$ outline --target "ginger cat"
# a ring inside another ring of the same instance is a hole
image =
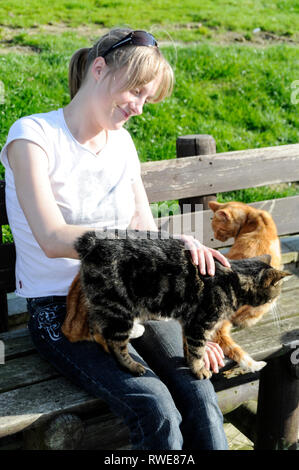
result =
[[[277,269],[280,269],[281,257],[280,242],[277,233],[276,226],[270,214],[266,211],[257,209],[244,203],[238,202],[219,203],[215,201],[209,201],[209,207],[214,213],[212,224],[214,235],[217,240],[224,241],[232,237],[234,238],[234,244],[226,255],[230,259],[238,259],[249,258],[261,255],[267,254],[271,255],[271,266]],[[237,325],[243,327],[250,326],[258,322],[261,318],[271,307],[268,303],[259,307],[254,307],[247,305],[243,306],[232,316],[230,320],[224,320],[214,335],[213,340],[219,344],[226,356],[240,364],[243,369],[253,371],[261,369],[266,363],[262,361],[256,362],[236,344],[230,336],[230,332],[233,325]]]

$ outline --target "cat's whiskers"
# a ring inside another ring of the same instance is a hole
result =
[[[281,319],[279,305],[278,307],[277,301],[273,303],[271,307],[270,312],[273,317],[273,321],[279,331],[281,331]]]

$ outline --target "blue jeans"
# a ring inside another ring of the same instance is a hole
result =
[[[228,449],[227,442],[223,427],[223,418],[217,402],[217,397],[210,380],[197,380],[186,365],[183,355],[181,328],[177,321],[147,321],[144,335],[130,342],[129,351],[134,359],[141,362],[146,368],[146,374],[138,378],[130,373],[120,369],[114,358],[103,350],[97,343],[85,341],[70,343],[60,331],[66,314],[66,297],[55,297],[27,299],[28,309],[31,315],[28,326],[33,342],[40,354],[62,374],[95,397],[101,398],[107,402],[114,413],[123,418],[130,431],[132,448],[140,450],[173,450]]]

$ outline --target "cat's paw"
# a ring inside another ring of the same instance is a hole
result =
[[[249,355],[245,355],[239,364],[243,371],[254,372],[261,370],[264,366],[265,367],[267,363],[264,361],[256,361],[252,359]]]
[[[199,361],[195,361],[191,364],[190,365],[192,371],[198,379],[202,380],[203,379],[208,379],[212,376],[212,372],[205,367],[203,361],[201,360],[197,360]]]
[[[145,327],[142,325],[138,323],[134,323],[133,327],[130,333],[130,339],[137,338],[142,336],[145,330]]]
[[[140,376],[144,375],[146,371],[145,367],[141,364],[137,362],[135,362],[130,365],[130,371],[131,371],[133,375]]]

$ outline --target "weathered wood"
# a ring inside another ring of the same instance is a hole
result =
[[[218,390],[217,384],[218,382],[214,382],[215,389],[217,390],[217,395],[219,406],[221,410],[224,415],[231,412],[235,409],[239,407],[242,403],[251,400],[257,400],[259,384],[259,382],[256,378],[256,380],[247,381],[240,385],[234,386],[227,388]],[[255,375],[258,377],[258,374]]]
[[[36,383],[57,377],[59,375],[52,366],[45,361],[36,353],[28,356],[19,357],[6,362],[1,368],[0,398],[2,393],[5,392]]]
[[[33,424],[42,424],[44,420],[48,419],[56,414],[63,412],[76,412],[83,405],[84,407],[96,404],[103,407],[103,401],[92,397],[88,393],[72,384],[64,378],[58,376],[58,378],[5,392],[0,394],[0,437],[18,432]]]
[[[4,342],[5,346],[5,360],[6,362],[17,357],[24,356],[36,351],[35,346],[34,346],[30,337],[29,332],[27,328],[23,328],[19,330],[10,331],[6,332],[0,334],[0,340]]]
[[[75,450],[79,448],[84,435],[85,427],[81,419],[76,415],[68,413],[69,414],[61,414],[55,417],[51,420],[38,428],[34,428],[24,431],[24,443],[23,448],[26,450]]]
[[[232,424],[243,434],[254,443],[256,439],[256,424],[257,400],[251,400],[241,404],[238,408],[225,415],[225,419]]]
[[[191,156],[195,156],[212,154],[216,154],[216,143],[214,139],[211,135],[206,135],[201,134],[197,135],[191,135],[183,136],[178,138],[176,144],[176,152],[177,158],[183,158]],[[216,200],[216,194],[212,195],[195,197],[191,198],[180,199],[179,203],[182,214],[187,211],[184,211],[184,206],[191,206],[189,212],[194,212],[197,210],[197,206],[201,205],[203,210],[209,209],[208,202],[212,200]]]
[[[288,145],[214,154],[151,162],[142,163],[142,176],[148,197],[150,202],[153,202],[199,196],[203,196],[223,192],[285,182],[299,181],[299,144]]]
[[[294,374],[294,368],[298,368],[299,364],[292,364],[291,353],[272,359],[265,368],[261,370],[258,401],[257,420],[257,436],[255,444],[255,449],[272,450],[277,450],[281,448],[296,449],[299,425],[299,382],[298,373]]]

